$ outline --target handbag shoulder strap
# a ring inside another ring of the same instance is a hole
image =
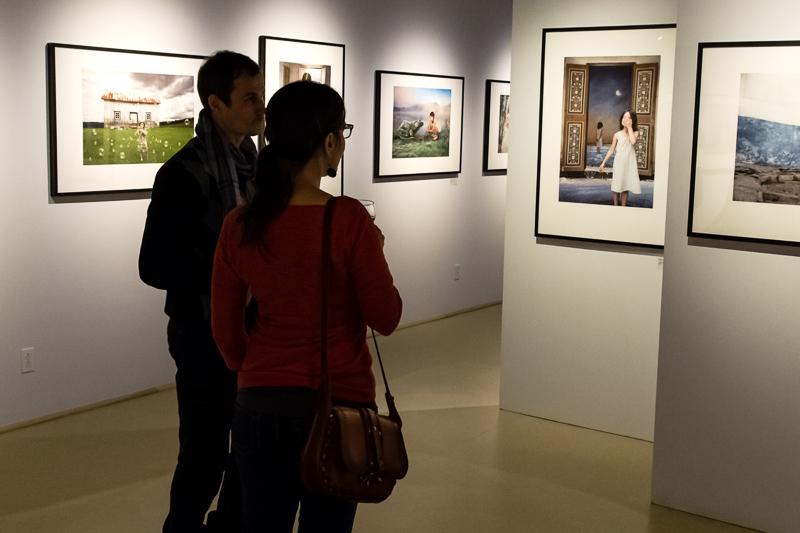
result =
[[[321,302],[321,380],[318,395],[318,407],[331,403],[331,399],[328,366],[328,335],[327,337],[331,270],[331,230],[333,213],[336,197],[331,197],[326,204],[323,220],[322,259],[321,271],[322,287]],[[388,384],[374,331],[370,328],[375,346],[386,391],[385,395],[389,412],[389,417],[402,426],[402,421],[396,408],[394,398],[390,393]]]
[[[323,230],[321,264],[321,368],[318,405],[331,404],[330,395],[328,363],[328,337],[327,333],[328,327],[328,313],[330,289],[331,261],[331,228],[334,208],[336,197],[331,197],[326,204],[323,219]]]
[[[374,330],[370,326],[370,331],[373,339],[385,387],[385,397],[389,413],[389,417],[393,420],[398,423],[398,426],[402,427],[402,421],[396,408],[394,398],[390,392],[388,382],[385,373],[380,354],[376,337]]]

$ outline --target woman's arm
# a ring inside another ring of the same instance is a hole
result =
[[[629,128],[627,134],[630,142],[633,147],[636,143],[637,143],[639,134],[638,129],[637,131],[633,131]]]
[[[607,154],[599,168],[600,168],[601,172],[604,167],[605,164],[609,158],[614,152],[617,142],[617,134],[615,134],[613,138],[612,144],[609,149]]]
[[[402,300],[396,288],[383,252],[382,235],[364,209],[358,204],[357,227],[355,233],[355,240],[350,258],[350,273],[355,289],[357,301],[363,318],[367,325],[384,335],[391,334],[399,323],[402,312]]]
[[[628,138],[632,146],[634,146],[638,139],[639,131],[632,131],[632,120],[628,119],[626,123],[624,123],[625,129],[625,134]]]

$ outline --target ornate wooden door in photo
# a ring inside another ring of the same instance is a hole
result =
[[[564,113],[561,164],[561,172],[582,172],[585,168],[586,144],[586,131],[588,107],[587,91],[588,83],[588,65],[567,64],[565,70]]]
[[[654,165],[653,151],[657,101],[657,91],[659,66],[656,62],[652,64],[635,64],[633,71],[634,102],[632,108],[636,113],[638,121],[639,135],[635,148],[640,176],[653,177]]]

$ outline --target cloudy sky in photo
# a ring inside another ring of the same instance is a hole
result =
[[[103,101],[100,97],[108,91],[147,97],[158,96],[161,102],[160,109],[160,121],[167,121],[194,118],[194,76],[142,73],[82,70],[83,122],[103,122]]]

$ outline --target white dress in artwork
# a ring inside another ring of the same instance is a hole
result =
[[[638,170],[638,166],[635,151],[627,135],[622,134],[617,136],[617,144],[613,164],[613,171],[611,187],[612,191],[620,193],[625,191],[629,191],[634,194],[640,194],[641,192]]]

